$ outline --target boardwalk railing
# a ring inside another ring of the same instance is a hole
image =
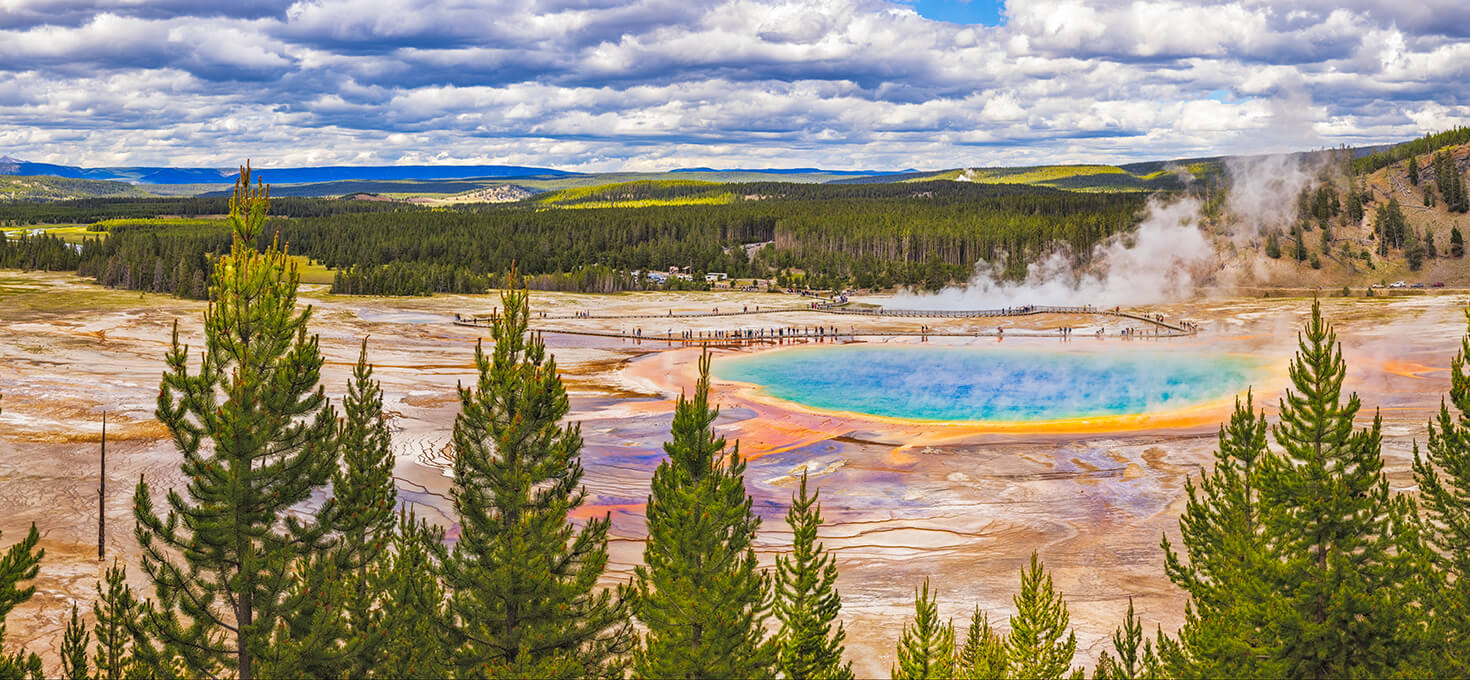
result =
[[[811,311],[839,314],[870,316],[929,318],[973,318],[1023,316],[1039,314],[1058,313],[1080,314],[1085,313],[1104,313],[1096,308],[1081,306],[1072,307],[1066,306],[1026,306],[1023,307],[974,310],[920,310],[881,308],[867,308],[863,309],[839,308],[815,309]]]
[[[661,319],[668,320],[796,312],[821,313],[851,316],[925,318],[986,318],[1024,316],[1043,314],[1086,314],[1119,317],[1147,323],[1157,327],[1151,337],[1174,337],[1194,334],[1198,329],[1191,324],[1165,321],[1162,316],[1118,310],[1101,309],[1090,306],[1026,306],[986,310],[914,310],[879,308],[857,309],[838,307],[814,307],[656,315],[637,314],[627,315],[543,316],[539,320],[596,319]],[[749,343],[814,338],[822,339],[908,335],[931,336],[978,336],[1003,335],[1004,331],[942,331],[872,330],[843,332],[835,328],[816,327],[808,329],[799,327],[778,329],[724,329],[704,331],[669,331],[665,333],[621,332],[569,329],[536,328],[541,332],[672,342]],[[475,327],[489,327],[496,317],[456,315],[455,325]],[[1022,335],[1013,330],[1012,335]]]
[[[1192,333],[1193,329],[1182,324],[1168,322],[1158,316],[1119,310],[1102,309],[1091,306],[1033,306],[974,310],[935,310],[876,308],[854,308],[842,306],[793,307],[722,312],[690,312],[665,314],[589,315],[554,315],[535,317],[541,320],[604,319],[666,319],[670,320],[758,315],[802,312],[871,317],[927,318],[990,318],[1028,316],[1042,314],[1092,314],[1127,318],[1151,324],[1180,333]],[[467,326],[488,326],[494,317],[481,315],[472,316],[456,315],[455,324]]]

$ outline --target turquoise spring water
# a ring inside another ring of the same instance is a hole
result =
[[[907,419],[942,421],[1041,421],[1160,412],[1201,404],[1240,392],[1262,376],[1263,363],[1248,357],[1183,351],[1122,349],[1110,352],[1012,347],[938,347],[847,345],[750,354],[716,361],[714,372],[718,378],[755,384],[767,395],[816,408]]]

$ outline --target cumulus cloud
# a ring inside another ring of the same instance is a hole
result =
[[[1307,149],[1405,138],[1470,120],[1463,80],[1470,72],[1470,4],[1438,0],[1407,3],[1363,0],[1009,0],[1000,26],[969,26],[926,18],[900,0],[233,0],[0,0],[0,153],[49,162],[230,165],[247,154],[266,165],[294,163],[498,162],[595,170],[668,168],[689,165],[861,168],[950,167],[1051,162],[1102,162]]]

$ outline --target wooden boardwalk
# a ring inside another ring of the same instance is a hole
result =
[[[560,315],[534,316],[531,321],[595,319],[660,319],[671,321],[708,318],[803,312],[849,316],[911,318],[943,318],[958,319],[1030,316],[1046,314],[1095,315],[1123,318],[1150,324],[1154,332],[1112,336],[1084,333],[1063,336],[1060,332],[1040,332],[1021,329],[1011,330],[1012,337],[1061,337],[1083,339],[1090,337],[1156,338],[1185,336],[1197,333],[1197,328],[1182,322],[1170,322],[1160,315],[1082,306],[1035,306],[982,310],[955,310],[857,309],[839,306],[793,307],[723,312],[611,315]],[[664,333],[644,333],[640,330],[615,332],[537,326],[537,332],[691,344],[749,344],[793,341],[852,340],[862,337],[916,336],[923,337],[1005,337],[1003,330],[949,331],[851,330],[847,332],[835,327],[735,329],[692,331],[675,331],[671,329]],[[488,328],[496,317],[482,315],[470,316],[456,315],[455,325]]]
[[[1187,336],[1193,333],[1174,331],[1165,331],[1151,334],[1113,335],[1097,335],[1093,333],[1084,333],[1065,336],[1055,332],[1017,331],[1002,333],[992,329],[971,332],[871,331],[839,331],[822,334],[811,332],[797,332],[781,335],[726,335],[720,336],[700,335],[686,336],[676,332],[669,334],[660,333],[636,334],[607,331],[593,331],[558,328],[534,328],[534,332],[543,333],[613,338],[641,342],[655,342],[672,344],[726,346],[768,344],[781,344],[797,342],[849,342],[864,338],[910,337],[962,337],[979,338],[983,337],[1050,338],[1081,341],[1107,339],[1142,340]]]
[[[1087,306],[1029,306],[1010,308],[971,310],[921,310],[878,308],[856,308],[834,305],[815,307],[790,307],[723,312],[686,312],[662,314],[602,314],[533,316],[533,320],[562,320],[595,319],[607,320],[664,319],[671,320],[747,316],[792,313],[816,313],[871,317],[927,318],[984,318],[1029,316],[1043,314],[1084,314],[1112,316],[1132,319],[1182,333],[1192,333],[1191,329],[1176,323],[1171,323],[1155,315],[1120,310],[1116,311]],[[489,326],[495,315],[456,315],[456,324],[466,326]]]

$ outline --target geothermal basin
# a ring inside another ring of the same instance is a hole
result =
[[[1164,577],[1161,536],[1177,544],[1185,482],[1210,466],[1217,428],[1246,387],[1273,422],[1295,341],[1311,298],[1199,298],[1147,310],[1200,323],[1199,336],[1126,339],[1122,330],[1146,331],[1127,319],[1060,315],[993,319],[843,318],[843,332],[867,333],[861,341],[713,346],[718,430],[747,460],[746,486],[763,521],[755,549],[765,567],[792,542],[783,519],[801,473],[821,492],[823,544],[837,557],[849,656],[861,678],[886,675],[903,621],[913,613],[914,588],[930,577],[938,591],[940,616],[964,623],[977,604],[1004,626],[1026,560],[1037,550],[1065,598],[1079,639],[1078,663],[1091,666],[1132,599],[1146,627],[1172,631],[1183,621],[1183,594]],[[52,676],[61,672],[57,644],[73,601],[88,616],[94,584],[114,557],[138,563],[131,511],[132,488],[142,476],[158,493],[185,485],[177,451],[152,415],[173,322],[186,343],[200,347],[202,303],[101,288],[71,275],[0,273],[0,494],[8,510],[0,520],[7,544],[36,522],[45,551],[35,597],[8,615],[7,644],[41,653]],[[459,405],[454,386],[474,382],[473,347],[488,331],[452,325],[455,313],[487,313],[501,304],[496,295],[393,298],[336,296],[308,285],[301,293],[327,361],[321,382],[332,401],[340,400],[365,335],[392,428],[398,498],[453,534],[450,434]],[[587,502],[573,518],[611,516],[608,587],[625,582],[641,559],[648,481],[662,458],[676,397],[693,388],[699,346],[549,332],[544,337],[571,395],[570,421],[582,425]],[[1448,387],[1448,367],[1465,329],[1464,294],[1323,299],[1324,313],[1336,328],[1349,369],[1346,387],[1363,398],[1362,426],[1381,408],[1386,470],[1396,493],[1412,489],[1411,451]],[[770,294],[719,291],[591,295],[532,292],[532,308],[553,317],[583,312],[664,318],[532,320],[537,327],[613,335],[635,323],[657,333],[830,325],[832,316],[802,312],[755,317],[679,318],[712,310],[805,305],[805,300]],[[102,411],[107,413],[106,559],[97,560],[98,446]],[[1077,329],[1070,340],[1056,336],[1058,325]],[[1065,407],[1028,404],[1058,396]],[[133,566],[133,586],[152,593]],[[947,410],[943,401],[960,397],[964,407]],[[1001,327],[1006,337],[980,337]]]
[[[806,347],[749,354],[722,360],[712,368],[716,378],[751,385],[756,393],[818,410],[918,421],[1059,424],[1075,420],[1084,425],[1124,416],[1157,415],[1181,409],[1196,408],[1236,395],[1265,374],[1263,361],[1244,355],[1215,354],[1153,346],[1144,349],[1098,346],[1082,348],[850,344]]]

